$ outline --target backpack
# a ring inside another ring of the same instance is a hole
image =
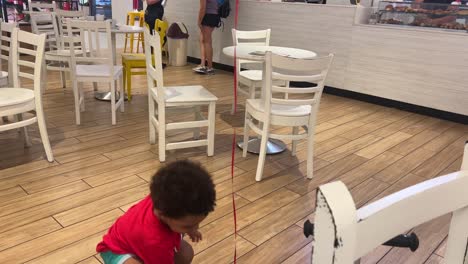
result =
[[[218,13],[220,17],[221,18],[227,18],[229,15],[231,10],[229,0],[217,0],[218,4]]]

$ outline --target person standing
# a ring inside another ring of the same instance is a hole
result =
[[[198,25],[200,29],[200,52],[201,62],[198,66],[193,69],[196,72],[204,74],[214,74],[213,65],[212,58],[213,60],[212,34],[214,29],[220,25],[221,21],[220,17],[218,13],[218,4],[217,0],[200,0],[200,6],[198,20]]]
[[[155,23],[157,19],[162,20],[163,18],[164,12],[164,8],[162,4],[162,0],[146,0],[147,6],[145,13],[145,18],[144,16],[145,22],[149,25],[150,29],[150,32],[152,32],[155,26]]]

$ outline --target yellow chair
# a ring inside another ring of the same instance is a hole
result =
[[[124,80],[124,84],[126,88],[127,92],[128,100],[132,99],[131,89],[132,85],[131,84],[131,80],[132,76],[137,75],[146,75],[146,61],[145,54],[141,53],[122,53],[122,60]],[[166,35],[168,24],[166,21],[156,20],[155,26],[155,30],[159,33],[161,40],[161,47],[167,55],[166,44]],[[135,69],[139,69],[138,71],[134,71]]]
[[[155,31],[157,31],[159,33],[160,37],[161,49],[164,55],[167,56],[168,56],[168,52],[166,42],[167,42],[167,38],[166,36],[169,25],[168,24],[166,21],[162,21],[158,19],[155,24]]]
[[[131,11],[127,13],[127,15],[126,24],[130,26],[134,26],[136,21],[138,21],[141,28],[143,26],[144,22],[144,11]],[[135,37],[133,33],[129,33],[125,34],[125,41],[124,52],[127,52],[127,44],[129,40],[129,45],[130,53],[134,53],[134,45]],[[143,53],[144,49],[143,33],[138,33],[137,43],[136,50],[137,53],[140,52],[140,42],[141,44]]]

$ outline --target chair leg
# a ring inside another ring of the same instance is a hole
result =
[[[246,107],[245,115],[244,126],[243,144],[243,152],[242,156],[245,158],[247,156],[247,152],[249,143],[249,137],[250,127],[248,124],[248,120],[251,119]]]
[[[119,85],[120,93],[119,102],[121,102],[120,105],[120,112],[123,113],[125,109],[124,107],[125,99],[125,91],[124,87],[123,76],[119,78]]]
[[[129,37],[128,35],[130,34],[126,33],[125,36],[124,52],[125,54],[127,51],[127,41]],[[128,22],[127,23],[128,25]]]
[[[202,120],[201,119],[201,114],[200,112],[201,110],[199,106],[198,105],[195,109],[194,116],[196,121]],[[193,134],[193,138],[194,140],[198,140],[200,137],[200,127],[196,127],[198,128],[195,128]],[[208,120],[210,120],[209,117]]]
[[[254,82],[253,81],[249,87],[249,98],[251,99],[255,99],[256,91],[256,86]]]
[[[268,140],[269,128],[269,121],[267,121],[263,123],[263,127],[261,141],[259,157],[256,174],[256,181],[261,181],[263,174],[265,162],[266,154],[266,149]]]
[[[41,92],[44,93],[46,89],[47,85],[47,67],[46,62],[44,59],[42,63],[41,78]]]
[[[44,114],[42,107],[42,105],[38,105],[37,107],[36,105],[36,115],[37,117],[39,130],[44,149],[46,153],[47,159],[49,162],[53,162],[54,160],[53,154],[50,143],[48,135]]]
[[[134,41],[134,34],[132,33],[130,33],[130,53],[133,53]]]
[[[162,105],[158,105],[158,122],[159,120],[158,136],[159,157],[160,162],[165,162],[166,156],[166,141],[165,143],[166,137],[166,131],[165,112],[165,108],[164,110]]]
[[[140,51],[140,44],[142,44],[142,48],[144,52],[144,48],[142,43],[143,43],[142,37],[142,33],[138,33],[137,46],[137,53],[141,52]]]
[[[292,144],[291,153],[292,156],[296,156],[297,142],[297,140],[292,140]],[[292,133],[293,135],[297,135],[299,130],[299,127],[293,127]]]
[[[313,177],[313,173],[314,169],[313,166],[314,146],[314,130],[312,126],[310,125],[309,124],[308,130],[309,136],[308,134],[307,141],[307,178],[312,179]]]
[[[60,71],[60,75],[62,87],[64,89],[66,89],[66,75],[65,71]]]
[[[125,63],[122,64],[123,68],[123,75],[122,73],[124,85],[124,89],[127,91],[127,86],[128,88],[127,82],[126,67]],[[127,92],[127,96],[129,96],[128,93],[129,92]],[[130,101],[130,98],[129,99]]]
[[[96,92],[98,90],[98,86],[97,82],[93,82],[93,90]]]
[[[207,140],[208,138],[208,147],[207,152],[208,156],[212,156],[214,155],[214,151],[215,131],[215,126],[216,114],[215,110],[216,106],[216,102],[210,102],[208,109],[208,123],[209,121]]]
[[[81,81],[79,84],[78,82],[78,87],[80,98],[79,96],[80,104],[80,111],[83,112],[85,111],[85,102],[84,91],[83,84]]]
[[[149,140],[150,144],[155,144],[156,142],[156,129],[154,125],[153,124],[152,120],[155,116],[155,103],[151,94],[148,95],[149,115]]]
[[[129,66],[126,70],[125,74],[126,76],[126,82],[127,92],[128,100],[130,101],[132,98],[132,74],[131,69]]]
[[[27,128],[27,126],[25,126],[20,129],[21,136],[22,135],[24,137],[25,141],[25,146],[28,147],[32,146],[32,144],[30,140]],[[22,121],[23,119],[23,114],[17,114],[16,117],[17,117],[17,121]]]
[[[75,105],[75,112],[76,124],[79,125],[81,124],[80,115],[80,104],[78,86],[78,81],[74,80],[73,81],[73,90]]]
[[[112,125],[115,125],[116,123],[116,88],[115,81],[111,81],[113,82],[110,82],[111,90],[111,107],[112,121]]]

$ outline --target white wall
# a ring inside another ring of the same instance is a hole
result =
[[[326,84],[330,86],[456,113],[468,115],[468,34],[464,32],[452,32],[434,29],[356,25],[354,21],[365,22],[365,19],[354,18],[356,14],[368,15],[369,9],[346,5],[321,5],[298,3],[281,3],[266,1],[241,0],[239,8],[238,29],[245,30],[272,29],[271,45],[292,47],[310,50],[323,54],[331,52],[336,55]],[[168,22],[179,21],[185,23],[190,33],[188,55],[194,57],[199,57],[198,28],[196,24],[199,5],[198,1],[188,0],[168,0],[165,12]],[[233,59],[222,55],[222,48],[232,45],[231,30],[234,18],[235,1],[231,0],[232,14],[225,22],[224,29],[216,29],[213,36],[214,62],[232,65]]]
[[[329,85],[336,87],[344,87],[344,75],[334,74],[344,70],[349,52],[349,46],[355,10],[355,6],[343,6],[319,5],[296,3],[275,3],[263,1],[240,1],[238,23],[238,30],[256,30],[268,28],[272,28],[271,45],[301,48],[324,54],[335,51],[335,62],[330,73]],[[166,17],[169,22],[181,21],[185,23],[189,31],[189,41],[188,56],[199,57],[199,36],[197,24],[198,10],[199,6],[198,1],[186,0],[169,0],[165,10]],[[233,66],[232,59],[222,55],[222,48],[232,45],[231,29],[234,23],[235,1],[231,0],[232,13],[224,22],[224,32],[222,27],[215,30],[213,34],[214,61]]]
[[[117,20],[117,23],[124,24],[126,23],[126,17],[128,12],[133,10],[133,0],[113,0],[112,3],[112,18]],[[117,37],[117,48],[123,48],[124,46],[124,34],[118,34]]]

